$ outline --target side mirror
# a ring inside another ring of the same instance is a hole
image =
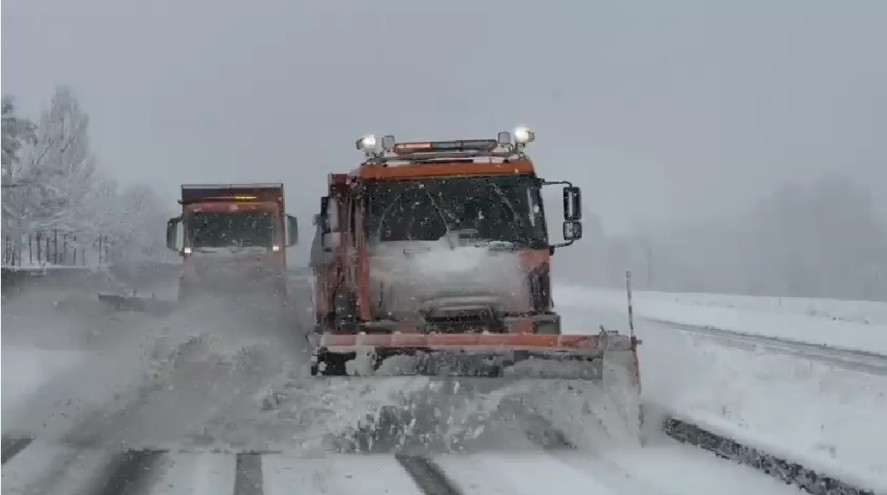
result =
[[[580,220],[582,215],[581,206],[581,191],[579,187],[573,186],[567,186],[563,188],[563,192],[564,220],[568,221],[576,221]]]
[[[297,244],[298,240],[298,222],[296,217],[287,214],[287,246],[292,246]]]
[[[341,239],[341,233],[328,232],[323,234],[321,241],[322,246],[325,251],[331,251],[335,249],[339,246]]]
[[[563,224],[563,236],[564,240],[568,242],[572,242],[578,240],[582,238],[582,222],[573,220],[575,221],[565,221]]]
[[[167,224],[166,235],[166,242],[167,248],[173,251],[178,251],[177,245],[178,241],[177,231],[179,223],[182,221],[182,217],[176,217],[168,220]]]

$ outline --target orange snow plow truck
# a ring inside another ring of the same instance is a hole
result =
[[[356,147],[365,154],[365,161],[351,172],[328,175],[328,192],[321,200],[311,258],[314,279],[315,329],[307,336],[312,349],[312,375],[401,375],[550,378],[600,380],[613,368],[639,388],[636,348],[639,342],[634,336],[603,329],[577,334],[564,333],[552,300],[551,263],[553,252],[581,238],[581,190],[568,182],[549,182],[539,178],[525,147],[536,138],[530,129],[519,128],[492,139],[399,143],[387,135],[379,143],[372,134],[357,141]],[[541,190],[546,185],[563,185],[563,242],[550,244]]]
[[[285,302],[287,294],[287,282],[286,248],[297,243],[297,219],[285,213],[283,183],[257,184],[186,184],[181,186],[181,215],[167,222],[167,247],[180,253],[183,259],[179,287],[179,301],[183,302],[198,294],[248,295],[257,294],[268,294],[281,303]]]

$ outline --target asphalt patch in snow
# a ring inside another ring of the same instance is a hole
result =
[[[5,463],[23,450],[33,441],[33,437],[14,437],[3,435],[2,440],[2,464],[7,464]]]
[[[107,467],[105,476],[99,479],[90,495],[128,495],[146,492],[151,480],[151,476],[163,452],[150,450],[123,451],[115,457]]]
[[[409,474],[425,495],[462,495],[462,491],[454,482],[450,480],[439,466],[432,460],[426,457],[416,456],[395,455],[397,460]]]
[[[261,454],[251,453],[242,453],[237,455],[236,460],[236,469],[234,495],[262,495],[264,490],[263,485],[262,460]]]

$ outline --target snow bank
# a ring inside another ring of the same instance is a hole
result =
[[[648,292],[633,292],[635,317],[659,320],[688,325],[709,327],[853,350],[859,350],[887,355],[887,303],[805,299]],[[623,291],[569,286],[557,286],[554,293],[556,303],[571,307],[592,306],[626,312],[626,297]]]
[[[686,418],[701,427],[777,456],[803,464],[808,468],[827,473],[846,482],[875,489],[878,493],[887,492],[887,445],[878,439],[887,438],[887,378],[831,368],[811,361],[779,355],[759,355],[751,352],[681,339],[667,344],[654,337],[648,341],[642,357],[645,369],[655,369],[655,376],[667,370],[666,377],[656,377],[649,396],[664,405],[679,417]],[[685,349],[678,360],[669,358],[679,345]],[[677,371],[675,362],[683,363]]]
[[[660,323],[641,320],[636,322],[636,331],[643,340],[639,353],[644,399],[692,421],[717,428],[713,431],[830,474],[846,481],[887,490],[887,445],[879,439],[887,438],[887,377],[840,369],[794,356],[767,354],[731,347],[724,347],[695,335],[683,333]],[[562,287],[554,293],[565,321],[598,321],[603,318],[613,320],[624,311],[624,297],[613,292],[584,289],[566,290]],[[804,336],[805,324],[822,322],[813,317],[789,315],[802,321],[794,330]],[[648,307],[642,296],[636,312],[649,317]],[[838,322],[823,322],[836,327],[838,331],[853,324]],[[869,324],[866,329],[871,332],[878,327]],[[726,308],[709,311],[732,311]]]

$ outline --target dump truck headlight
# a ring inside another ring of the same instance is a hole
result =
[[[517,127],[514,131],[513,135],[516,143],[521,144],[526,144],[531,142],[535,139],[535,135],[533,131],[526,127]]]
[[[279,252],[281,248],[280,247],[279,245],[272,245],[272,251],[275,252]]]
[[[190,247],[184,247],[183,250],[184,254],[191,254],[192,252],[192,248]]]

